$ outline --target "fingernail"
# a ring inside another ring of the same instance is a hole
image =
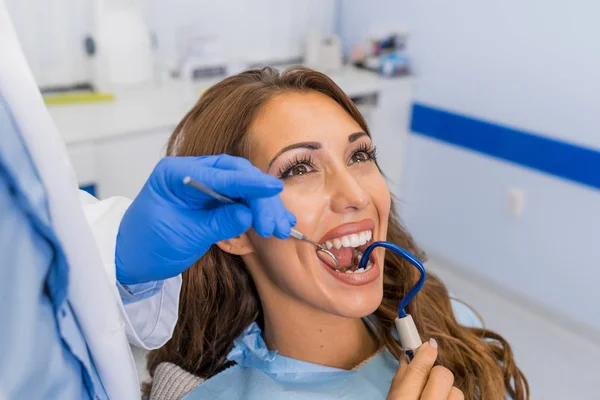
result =
[[[434,338],[430,338],[429,343],[434,349],[437,349],[438,348],[438,344],[436,340]]]

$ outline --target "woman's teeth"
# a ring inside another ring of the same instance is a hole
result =
[[[373,262],[371,261],[369,261],[367,265],[364,269],[357,269],[353,271],[354,270],[347,270],[344,272],[348,274],[351,273],[358,274],[366,272],[370,270],[373,266]]]
[[[334,247],[339,250],[342,247],[358,247],[364,245],[372,239],[372,230],[362,231],[362,232],[349,235],[343,236],[339,238],[332,239],[331,241],[327,240],[325,244],[328,250]]]

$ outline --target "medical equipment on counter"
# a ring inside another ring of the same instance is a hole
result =
[[[292,228],[291,231],[290,236],[300,240],[305,241],[317,247],[317,254],[321,253],[328,256],[327,261],[320,257],[319,257],[323,262],[332,267],[339,268],[339,263],[336,257],[322,245],[310,239],[300,232]],[[183,183],[189,185],[215,199],[228,204],[235,204],[235,201],[214,191],[201,183],[192,179],[190,176],[184,178]]]
[[[398,309],[398,316],[395,320],[399,341],[409,361],[412,361],[416,353],[417,349],[421,346],[422,342],[411,315],[405,312],[405,308],[421,289],[423,287],[426,277],[426,271],[422,263],[413,255],[399,246],[390,242],[381,241],[375,242],[368,246],[364,253],[356,269],[366,268],[370,256],[373,250],[377,247],[383,247],[392,251],[406,260],[418,269],[421,275],[417,282],[401,300]]]

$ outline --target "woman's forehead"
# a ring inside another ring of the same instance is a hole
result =
[[[362,130],[359,124],[336,101],[321,93],[314,91],[307,92],[294,92],[281,94],[276,96],[267,102],[251,126],[250,131],[254,162],[261,166],[269,160],[283,148],[298,142],[319,142],[332,144],[343,141],[347,143],[347,138],[350,133]]]

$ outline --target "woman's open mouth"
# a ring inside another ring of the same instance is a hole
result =
[[[376,258],[373,252],[369,261],[364,269],[356,269],[359,263],[365,250],[373,241],[374,222],[370,219],[366,219],[356,223],[349,223],[341,225],[328,232],[319,242],[337,258],[339,265],[338,272],[360,274],[369,271],[375,263]],[[330,262],[323,262],[327,265],[334,269]]]

